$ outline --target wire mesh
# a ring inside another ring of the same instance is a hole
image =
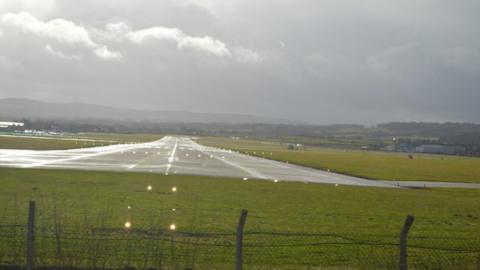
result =
[[[135,206],[135,212],[130,208],[114,209],[108,205],[91,211],[86,207],[69,213],[70,204],[60,201],[39,201],[37,211],[35,230],[35,254],[34,263],[36,267],[67,269],[75,268],[86,269],[233,269],[235,265],[236,243],[236,223],[239,213],[233,210],[224,221],[214,210],[203,211],[169,206]],[[398,269],[399,257],[399,227],[398,233],[364,234],[365,230],[350,232],[332,230],[328,232],[252,230],[259,221],[252,216],[247,222],[243,238],[243,269]],[[454,235],[436,231],[416,233],[414,227],[408,239],[408,269],[480,269],[480,234],[458,232]],[[26,259],[27,204],[19,204],[12,196],[11,205],[3,206],[0,212],[0,268],[19,269],[24,267]],[[168,227],[172,220],[182,220],[194,224],[187,230]],[[202,224],[201,229],[195,229],[197,215],[213,224]],[[224,226],[219,228],[214,224],[216,220]],[[187,212],[187,217],[177,214],[182,211]]]

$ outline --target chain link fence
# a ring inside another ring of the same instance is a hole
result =
[[[51,213],[44,213],[40,207],[36,211],[34,223],[28,223],[28,212],[22,213],[17,210],[2,210],[4,215],[15,217],[7,223],[0,222],[0,267],[6,269],[43,268],[76,269],[400,269],[400,223],[398,234],[372,235],[357,233],[327,233],[264,231],[248,231],[249,222],[247,218],[245,229],[233,226],[230,230],[218,232],[183,231],[173,228],[161,228],[155,225],[138,227],[131,224],[120,227],[107,224],[83,222],[79,224],[64,222],[55,222]],[[408,255],[405,269],[480,269],[480,238],[439,236],[435,234],[416,236],[414,226],[406,244]],[[32,265],[27,264],[27,251],[30,244],[33,250]],[[34,228],[34,239],[29,239],[27,231]]]

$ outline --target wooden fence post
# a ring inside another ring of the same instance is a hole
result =
[[[236,241],[236,270],[242,270],[243,268],[243,232],[248,212],[247,210],[242,210],[241,213],[238,224],[237,228]]]
[[[414,216],[408,215],[406,218],[404,225],[401,231],[400,238],[400,252],[399,269],[402,270],[407,270],[408,266],[407,261],[407,241],[408,233],[412,225],[414,220]]]
[[[35,215],[36,205],[35,201],[30,201],[29,204],[28,224],[27,227],[27,247],[26,270],[33,270],[34,264],[33,266],[34,252],[34,248],[35,226]]]

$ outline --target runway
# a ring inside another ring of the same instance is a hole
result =
[[[292,181],[346,185],[384,187],[445,187],[480,188],[480,184],[429,182],[408,182],[376,181],[342,175],[261,158],[250,156],[227,150],[204,146],[197,143],[188,137],[166,136],[160,140],[148,143],[114,145],[99,147],[64,150],[37,151],[33,150],[12,150],[0,149],[0,166],[5,167],[30,168],[48,168],[143,172],[158,173],[166,175],[180,174],[187,175],[222,176],[245,180],[254,179],[261,179],[273,181]]]

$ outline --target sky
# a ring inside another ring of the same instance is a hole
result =
[[[476,0],[261,0],[37,0],[0,0],[0,98],[16,97],[58,102],[78,102],[150,110],[180,110],[184,111],[242,113],[303,121],[314,124],[348,123],[371,124],[391,121],[480,122],[480,1]]]

